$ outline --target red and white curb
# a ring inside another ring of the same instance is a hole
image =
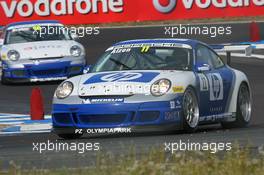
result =
[[[0,113],[0,135],[12,134],[29,133],[46,133],[51,131],[52,125],[51,115],[46,115],[44,120],[31,120],[29,115],[11,114],[6,114]]]

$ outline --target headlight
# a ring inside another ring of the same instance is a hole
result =
[[[10,50],[9,52],[8,50],[7,56],[9,60],[13,61],[17,61],[20,57],[19,51],[18,53],[16,50]]]
[[[151,91],[152,95],[157,96],[161,96],[168,92],[171,86],[171,81],[167,79],[161,79],[155,82],[151,85]]]
[[[67,81],[65,82],[64,82],[60,85],[59,86],[56,91],[55,94],[58,99],[63,99],[67,97],[72,93],[74,87],[72,82]]]
[[[80,56],[82,51],[80,47],[76,45],[74,47],[73,45],[70,49],[70,51],[71,55],[76,57]]]

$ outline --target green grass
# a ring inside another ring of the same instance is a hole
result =
[[[171,174],[180,175],[224,175],[264,175],[264,155],[262,154],[252,155],[248,149],[242,149],[234,148],[232,151],[218,154],[214,154],[207,152],[178,152],[172,155],[163,151],[162,149],[151,149],[148,154],[139,156],[133,153],[126,156],[120,156],[114,157],[113,155],[101,153],[97,156],[96,165],[95,167],[74,169],[67,169],[67,168],[56,170],[39,170],[35,169],[31,170],[22,170],[13,163],[11,163],[9,171],[0,173],[2,175],[76,175],[87,175],[139,175],[173,175]]]

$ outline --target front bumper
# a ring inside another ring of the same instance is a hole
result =
[[[181,107],[176,108],[172,109],[169,101],[164,101],[160,102],[131,103],[96,104],[82,104],[76,105],[54,104],[52,114],[53,128],[55,132],[72,131],[76,128],[80,129],[97,128],[117,128],[127,127],[143,129],[152,129],[161,126],[169,126],[173,125],[174,130],[182,129]]]
[[[37,82],[46,81],[63,80],[68,78],[69,77],[77,75],[82,74],[83,70],[85,66],[85,61],[83,60],[77,61],[79,62],[75,62],[68,60],[61,60],[55,61],[51,60],[51,62],[32,62],[14,64],[14,63],[10,64],[7,62],[3,62],[2,78],[4,78],[9,81],[12,82]]]

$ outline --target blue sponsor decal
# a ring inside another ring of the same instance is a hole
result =
[[[84,82],[84,84],[88,84],[106,82],[142,82],[144,83],[149,82],[155,78],[155,77],[160,74],[156,72],[120,72],[116,73],[107,73],[94,75]]]

